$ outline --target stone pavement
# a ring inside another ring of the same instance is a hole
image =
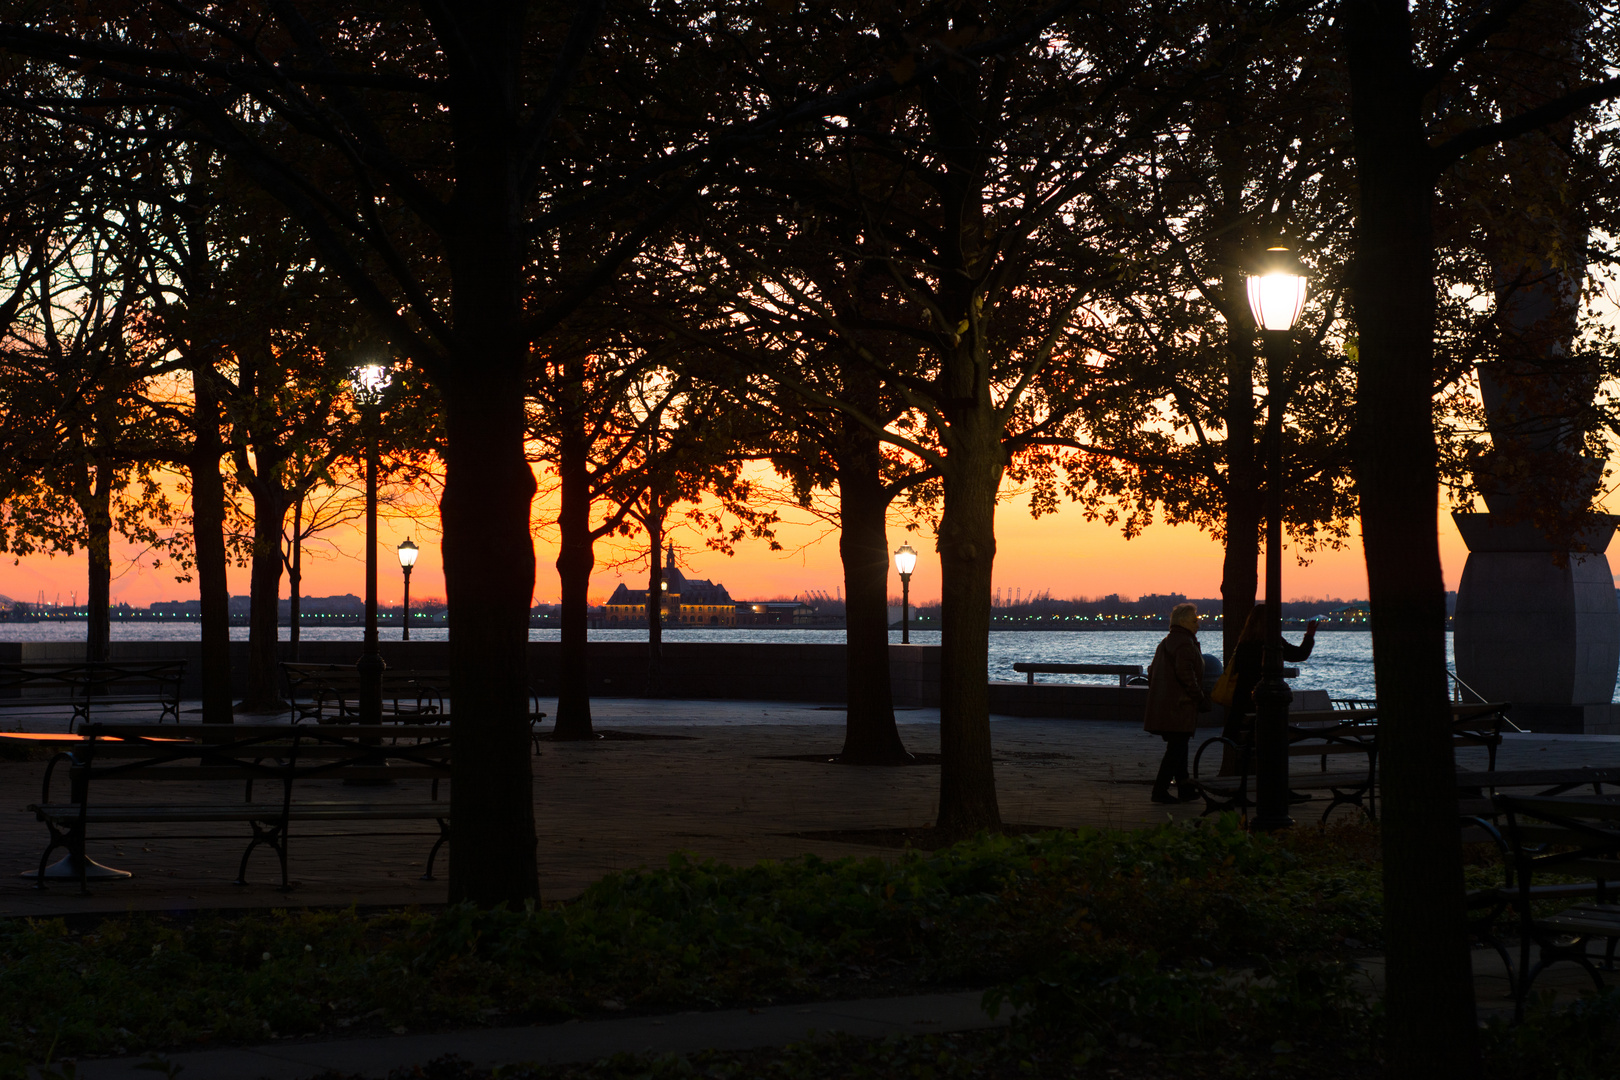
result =
[[[609,871],[663,863],[676,850],[737,864],[804,854],[873,856],[897,852],[792,834],[925,825],[934,815],[938,767],[860,768],[780,759],[788,756],[838,752],[842,738],[841,711],[794,703],[605,699],[592,706],[599,728],[683,737],[679,739],[546,744],[534,763],[541,888],[546,898],[567,898]],[[290,864],[296,885],[289,894],[277,890],[273,853],[256,851],[246,887],[231,885],[245,840],[241,827],[194,827],[188,835],[212,833],[221,839],[92,840],[91,857],[136,874],[132,879],[97,885],[87,897],[65,884],[38,891],[17,874],[36,866],[45,831],[24,808],[38,799],[44,762],[4,762],[0,775],[0,916],[258,907],[430,904],[444,902],[443,872],[435,883],[417,880],[430,842],[418,823],[405,823],[389,835],[325,839],[293,836]],[[1130,827],[1197,815],[1202,803],[1167,808],[1150,803],[1147,793],[1163,744],[1133,723],[997,718],[993,724],[998,791],[1004,821],[1029,825]],[[1500,751],[1500,768],[1620,765],[1620,737],[1513,735]],[[914,752],[938,752],[937,710],[900,710],[902,737]],[[1460,764],[1484,769],[1484,751],[1460,751]],[[197,785],[190,798],[217,799],[219,785]],[[426,794],[407,782],[391,796],[409,800]],[[1304,806],[1296,814],[1303,823],[1316,817]],[[166,798],[188,785],[165,784]]]

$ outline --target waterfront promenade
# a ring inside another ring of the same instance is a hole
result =
[[[599,699],[592,706],[600,731],[675,738],[604,739],[589,743],[546,743],[533,765],[541,886],[546,898],[567,898],[609,871],[663,863],[674,851],[741,864],[814,852],[825,857],[899,854],[894,837],[886,847],[815,835],[923,826],[932,820],[938,784],[937,765],[862,769],[790,759],[838,752],[842,738],[842,712],[812,705],[777,702]],[[91,844],[92,857],[136,874],[133,879],[96,886],[88,898],[63,884],[41,892],[17,875],[36,864],[45,832],[24,807],[37,800],[44,762],[0,762],[0,916],[217,908],[442,903],[445,883],[417,880],[429,841],[420,836],[293,840],[291,894],[276,890],[273,853],[255,852],[247,888],[231,884],[243,844],[241,828],[211,828],[230,839]],[[999,718],[993,724],[998,789],[1004,821],[1020,825],[1134,827],[1197,814],[1202,803],[1164,808],[1148,801],[1148,785],[1163,745],[1133,723]],[[1509,735],[1498,759],[1503,769],[1620,764],[1620,736]],[[901,734],[911,750],[927,754],[938,750],[937,709],[900,710]],[[1483,750],[1462,750],[1459,764],[1484,769]],[[1309,805],[1298,810],[1301,822],[1315,822]],[[61,724],[7,723],[17,729]],[[420,832],[419,822],[391,831]]]

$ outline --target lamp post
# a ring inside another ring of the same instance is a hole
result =
[[[1268,389],[1266,432],[1267,450],[1266,602],[1268,607],[1262,679],[1255,691],[1257,814],[1252,826],[1259,830],[1282,829],[1294,824],[1288,813],[1287,719],[1292,696],[1284,675],[1281,629],[1282,465],[1281,451],[1284,371],[1293,354],[1292,329],[1304,305],[1307,284],[1305,269],[1291,249],[1277,244],[1264,252],[1246,281],[1252,315],[1263,337]]]
[[[376,478],[378,470],[378,430],[384,393],[391,382],[391,373],[386,363],[370,362],[356,368],[351,379],[353,391],[361,410],[366,442],[366,509],[365,514],[366,554],[365,619],[363,650],[356,667],[360,680],[359,723],[380,725],[382,721],[382,701],[381,678],[385,665],[379,650],[377,620]]]
[[[902,581],[902,644],[909,644],[909,582],[915,567],[918,553],[908,544],[903,544],[894,554],[896,568]]]
[[[419,549],[409,537],[398,545],[397,550],[404,577],[404,585],[402,615],[402,641],[409,641],[409,587],[411,572],[417,557]]]

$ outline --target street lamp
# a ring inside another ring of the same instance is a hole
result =
[[[895,564],[902,582],[902,644],[909,644],[909,583],[916,564],[918,554],[907,542],[894,552]]]
[[[402,641],[409,641],[409,587],[411,572],[418,555],[419,549],[409,537],[398,545],[397,550],[404,577],[404,589],[402,615]]]
[[[366,578],[364,644],[357,666],[360,683],[359,706],[359,723],[380,725],[382,721],[382,698],[381,679],[385,664],[379,652],[377,620],[376,478],[378,470],[378,432],[383,397],[393,377],[387,364],[370,361],[357,367],[351,377],[353,393],[361,411],[366,440]]]
[[[1267,481],[1266,586],[1267,618],[1262,679],[1255,690],[1257,815],[1253,826],[1260,830],[1282,829],[1294,824],[1289,814],[1287,727],[1291,693],[1285,678],[1281,636],[1282,458],[1281,451],[1284,371],[1294,354],[1293,327],[1303,308],[1307,289],[1306,270],[1291,248],[1278,244],[1263,252],[1247,280],[1247,294],[1255,322],[1263,337],[1267,376]]]

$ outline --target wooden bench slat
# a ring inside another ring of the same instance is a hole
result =
[[[281,803],[237,803],[228,804],[185,806],[172,804],[163,806],[114,804],[92,806],[83,812],[83,820],[100,824],[176,821],[275,821],[284,817]],[[294,803],[285,814],[289,820],[393,820],[450,818],[450,803],[411,804]],[[35,807],[36,817],[60,821],[80,820],[78,804],[41,804]]]
[[[273,783],[289,778],[286,767],[267,766],[259,770],[230,766],[186,765],[162,765],[121,773],[102,774],[97,776],[97,783],[146,783],[232,781],[252,780]],[[349,765],[332,768],[304,769],[295,767],[290,779],[307,782],[323,779],[449,779],[453,773],[448,766],[404,764],[381,766]]]
[[[234,742],[252,739],[280,739],[311,743],[321,739],[396,738],[445,739],[450,734],[445,724],[320,725],[260,724],[175,725],[97,722],[84,726],[84,733],[92,737],[107,736],[118,738],[172,738],[181,736],[204,742]]]

